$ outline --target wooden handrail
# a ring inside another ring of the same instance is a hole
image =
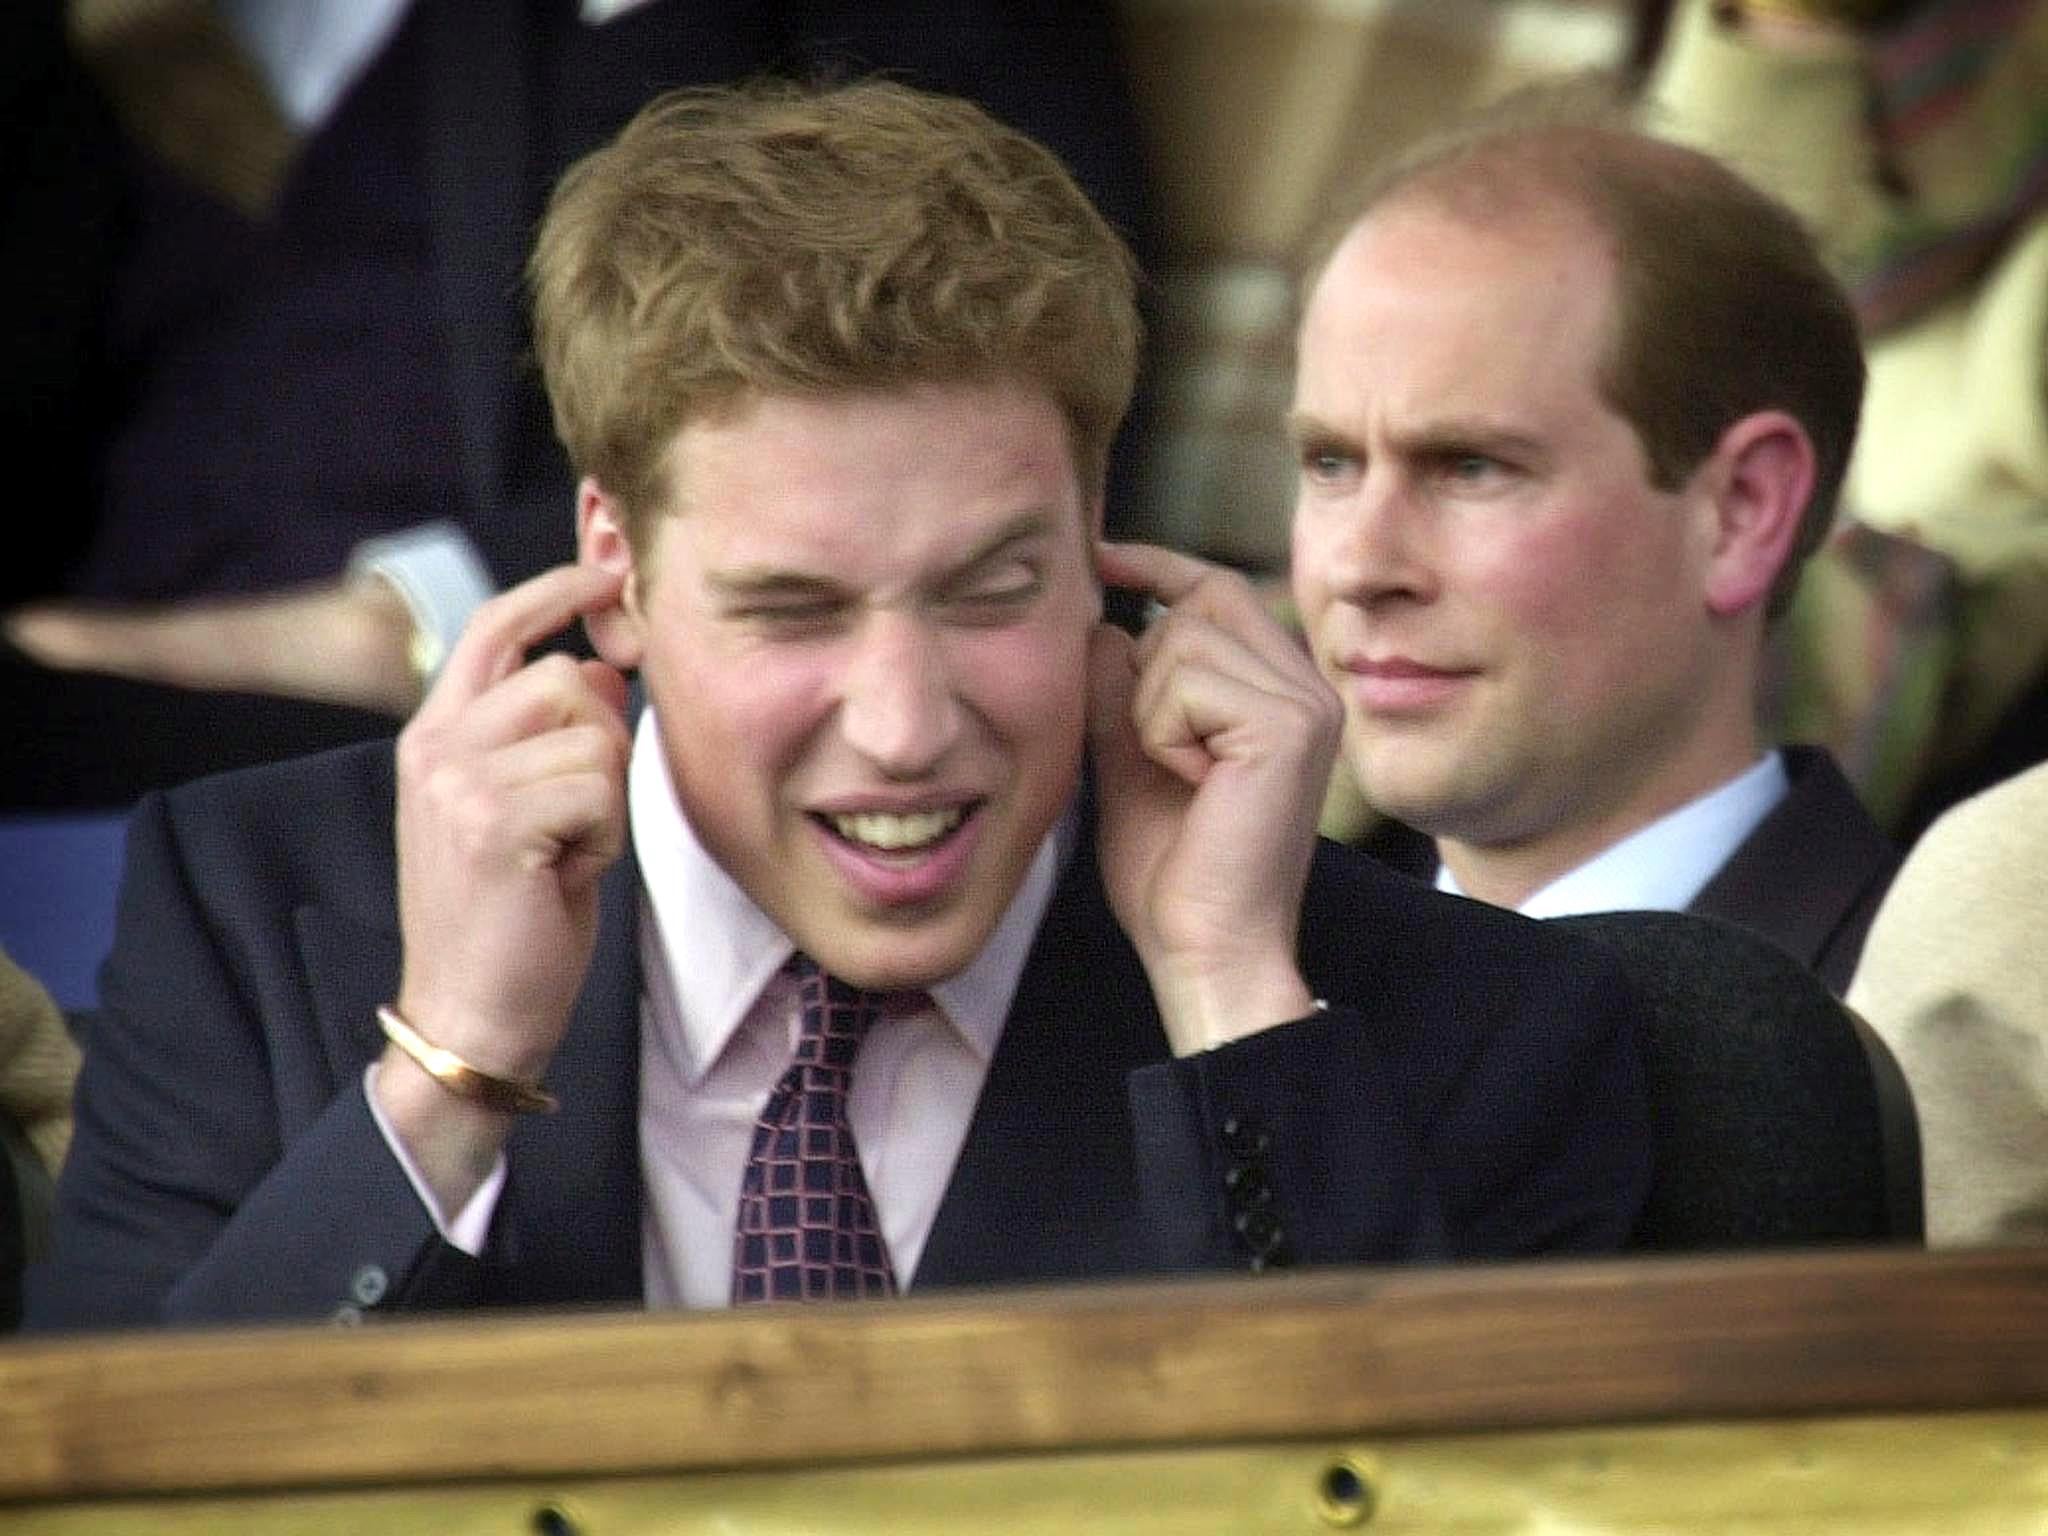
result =
[[[2048,1405],[2048,1249],[1973,1253],[1866,1251],[1311,1273],[1272,1280],[1213,1279],[910,1297],[892,1302],[702,1314],[572,1313],[413,1318],[360,1328],[281,1327],[13,1340],[0,1345],[0,1499],[15,1501],[193,1490],[382,1486],[482,1477],[609,1475],[1030,1451],[1866,1412],[1918,1412]]]

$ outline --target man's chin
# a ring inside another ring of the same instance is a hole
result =
[[[953,910],[937,913],[893,913],[814,928],[810,935],[792,934],[799,946],[831,974],[854,986],[881,991],[926,989],[961,972],[975,959],[993,931],[1000,912],[984,915]]]

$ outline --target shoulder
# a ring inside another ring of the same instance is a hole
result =
[[[142,807],[160,805],[163,816],[184,830],[232,830],[247,838],[281,838],[288,844],[348,834],[369,819],[388,823],[395,800],[394,743],[388,737],[206,776],[144,798]]]
[[[395,798],[393,742],[382,739],[209,776],[143,798],[130,819],[129,879],[140,879],[152,861],[174,860],[187,883],[217,897],[239,892],[240,899],[301,904],[333,893],[389,891],[396,872],[392,844]]]
[[[1981,909],[1957,910],[1948,904],[1963,893],[1998,900],[2019,899],[2036,908],[2048,905],[2048,877],[2042,873],[2044,855],[2048,855],[2048,764],[2039,765],[1956,804],[1938,818],[1914,844],[1894,883],[1886,909],[1931,902],[1925,920],[1955,919],[1965,928],[1986,915]]]

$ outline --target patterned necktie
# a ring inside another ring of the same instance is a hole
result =
[[[754,1130],[750,1157],[743,1175],[736,1228],[731,1299],[734,1303],[893,1295],[895,1277],[847,1117],[847,1096],[856,1054],[870,1026],[881,1015],[887,994],[859,990],[827,975],[800,954],[788,966],[798,983],[801,1022],[794,1060],[770,1094]]]

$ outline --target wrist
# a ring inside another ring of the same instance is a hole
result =
[[[370,1071],[366,1085],[375,1116],[404,1164],[440,1221],[443,1215],[460,1212],[497,1167],[516,1116],[451,1094],[397,1046],[388,1046]]]
[[[1290,956],[1285,961],[1209,968],[1181,968],[1154,979],[1154,989],[1166,1033],[1177,1057],[1197,1054],[1315,1014],[1326,1007],[1302,978]]]
[[[538,1084],[548,1071],[562,1029],[544,1030],[536,1022],[464,1007],[459,1001],[451,1005],[415,1000],[414,994],[402,988],[396,1001],[378,1011],[378,1025],[395,1047],[406,1044],[391,1028],[387,1013],[412,1032],[431,1051],[445,1052],[478,1075],[517,1084]],[[416,1065],[426,1066],[417,1054],[411,1055]]]
[[[456,1052],[426,1040],[397,1010],[385,1005],[376,1011],[379,1022],[388,1042],[447,1093],[502,1114],[551,1113],[560,1107],[557,1100],[540,1086],[537,1077],[509,1076],[488,1072]]]

